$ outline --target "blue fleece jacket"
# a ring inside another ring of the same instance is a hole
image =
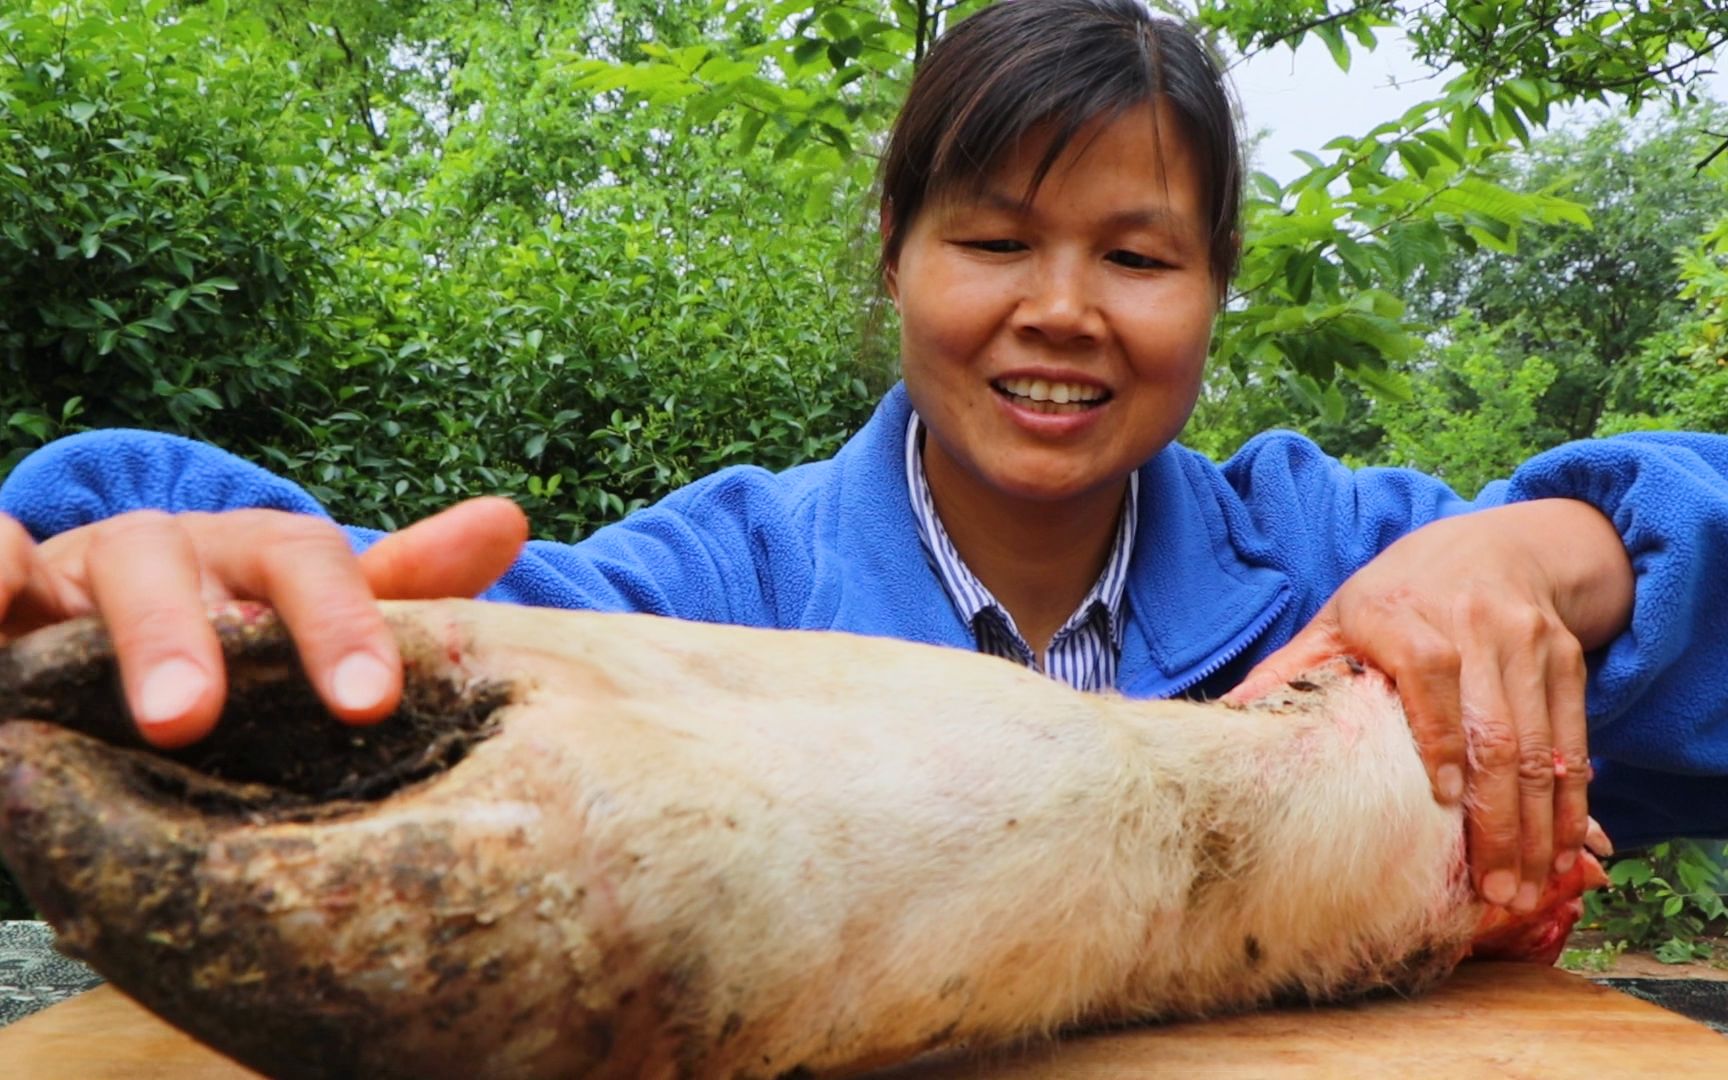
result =
[[[1717,583],[1728,580],[1728,437],[1647,433],[1569,445],[1540,455],[1469,502],[1420,472],[1374,468],[1351,471],[1297,435],[1274,433],[1257,438],[1223,466],[1175,445],[1141,468],[1139,531],[1132,557],[1119,689],[1129,696],[1217,695],[1300,630],[1344,579],[1404,533],[1439,518],[1513,501],[1556,496],[1582,499],[1601,509],[1620,531],[1638,576],[1630,628],[1590,659],[1589,706],[1593,757],[1592,811],[1623,847],[1677,835],[1728,835],[1728,605],[1717,602]],[[966,648],[976,647],[918,545],[904,474],[903,437],[910,404],[897,386],[864,429],[833,458],[775,474],[749,466],[721,470],[573,546],[535,541],[486,598],[547,606],[640,611],[699,620],[781,628],[835,629]],[[129,509],[204,510],[263,507],[323,515],[324,509],[298,486],[218,449],[172,436],[133,431],[99,431],[61,440],[26,458],[0,488],[0,506],[40,539]],[[349,528],[358,549],[381,534]]]

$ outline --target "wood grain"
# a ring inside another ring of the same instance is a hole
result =
[[[1438,990],[1417,1000],[1381,1000],[1327,1009],[1285,1009],[1205,1021],[1143,1028],[1086,1037],[981,1060],[921,1063],[882,1074],[879,1080],[1057,1080],[1060,1076],[1097,1080],[1138,1080],[1153,1077],[1267,1077],[1285,1080],[1331,1077],[1529,1078],[1533,1080],[1605,1080],[1612,1077],[1728,1078],[1728,1038],[1684,1017],[1561,970],[1521,964],[1477,963],[1464,965]]]
[[[105,985],[0,1029],[0,1059],[3,1075],[50,1080],[256,1080],[257,1076],[171,1027],[110,986]]]
[[[1418,1000],[1381,1000],[1350,1007],[1281,1010],[1221,1019],[1072,1037],[1003,1055],[925,1061],[880,1074],[878,1080],[1127,1080],[1183,1076],[1300,1078],[1374,1076],[1425,1076],[1600,1080],[1614,1076],[1728,1077],[1728,1039],[1695,1022],[1558,969],[1487,963],[1466,965],[1436,992]],[[162,1023],[110,987],[103,987],[0,1030],[0,1073],[39,1080],[247,1080],[256,1076]]]

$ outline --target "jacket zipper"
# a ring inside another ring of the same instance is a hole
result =
[[[1209,678],[1238,657],[1282,614],[1291,600],[1293,590],[1286,584],[1274,602],[1270,605],[1243,631],[1202,666],[1162,687],[1157,687],[1146,693],[1134,692],[1132,696],[1150,699],[1155,698],[1167,699],[1176,697]]]

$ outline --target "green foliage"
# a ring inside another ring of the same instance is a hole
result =
[[[850,191],[866,188],[874,165],[870,151],[889,126],[914,66],[943,27],[986,5],[982,0],[937,3],[932,0],[819,1],[728,5],[706,24],[714,40],[670,48],[656,44],[643,47],[641,58],[597,57],[574,62],[570,69],[590,91],[623,93],[650,106],[676,113],[685,129],[731,116],[734,146],[745,153],[767,146],[786,177],[806,194],[798,207],[809,219],[827,219]]]
[[[1433,71],[1452,73],[1440,94],[1362,136],[1343,136],[1303,157],[1310,170],[1283,187],[1262,174],[1251,185],[1239,292],[1221,327],[1217,355],[1247,393],[1281,384],[1296,391],[1290,403],[1330,427],[1344,426],[1342,393],[1327,390],[1339,373],[1357,381],[1373,399],[1397,403],[1411,399],[1403,365],[1422,349],[1433,312],[1405,306],[1411,280],[1444,273],[1463,258],[1512,256],[1531,232],[1575,230],[1590,224],[1579,202],[1548,186],[1514,183],[1496,164],[1512,149],[1529,146],[1558,107],[1588,100],[1623,102],[1634,111],[1647,100],[1685,100],[1714,46],[1728,36],[1728,14],[1706,3],[1551,5],[1533,0],[1345,3],[1322,0],[1201,0],[1194,15],[1224,43],[1245,54],[1299,45],[1309,34],[1321,38],[1344,69],[1354,48],[1369,48],[1392,26],[1404,31]],[[1400,296],[1397,304],[1362,299],[1377,293]],[[1340,319],[1342,312],[1371,312],[1369,319]],[[1289,370],[1309,381],[1291,384],[1281,376]]]
[[[8,417],[7,464],[27,448],[74,425],[167,427],[222,440],[250,433],[267,439],[281,427],[267,409],[236,415],[234,408],[296,392],[317,288],[330,276],[345,236],[365,226],[367,215],[330,180],[334,154],[325,125],[240,35],[218,37],[215,7],[175,11],[162,0],[141,4],[114,2],[66,6],[35,4],[0,18],[0,360],[8,377],[0,387],[0,407]],[[224,86],[222,110],[210,109],[209,87]]]
[[[542,534],[571,539],[721,465],[747,461],[777,468],[831,453],[868,412],[885,379],[859,362],[853,342],[868,298],[851,240],[859,223],[838,211],[813,221],[769,151],[737,154],[723,126],[688,124],[674,141],[657,115],[575,89],[569,52],[647,51],[677,37],[652,15],[621,25],[556,4],[453,17],[433,5],[200,5],[43,2],[1,22],[0,105],[7,138],[0,150],[0,354],[11,377],[0,391],[10,461],[50,437],[85,426],[137,425],[203,436],[295,477],[346,520],[392,527],[469,494],[507,492],[524,503]]]
[[[1517,251],[1450,249],[1446,259],[1412,264],[1412,275],[1397,290],[1420,344],[1407,358],[1387,363],[1404,391],[1399,397],[1270,365],[1229,373],[1214,370],[1187,439],[1211,452],[1228,452],[1255,431],[1277,424],[1296,426],[1355,463],[1410,465],[1444,475],[1466,494],[1528,455],[1571,438],[1649,427],[1728,430],[1728,365],[1720,364],[1728,280],[1721,235],[1710,228],[1728,215],[1728,188],[1720,163],[1697,169],[1714,146],[1704,131],[1722,127],[1721,106],[1706,103],[1633,127],[1617,117],[1536,137],[1529,148],[1493,159],[1483,169],[1509,188],[1573,199],[1589,216],[1588,228],[1574,219],[1524,223]]]
[[[1612,942],[1623,942],[1635,948],[1652,948],[1657,958],[1671,964],[1712,958],[1709,944],[1700,939],[1712,925],[1719,931],[1728,913],[1723,894],[1728,888],[1728,845],[1678,839],[1608,863],[1609,886],[1585,896],[1585,925],[1600,927]]]
[[[1728,221],[1717,225],[1678,256],[1676,306],[1687,305],[1680,315],[1643,340],[1633,365],[1638,404],[1630,411],[1607,418],[1612,430],[1671,428],[1728,432]]]
[[[1417,466],[1447,481],[1457,492],[1471,497],[1489,481],[1507,476],[1520,463],[1548,446],[1539,411],[1540,400],[1557,376],[1555,365],[1538,355],[1510,364],[1500,347],[1503,330],[1481,330],[1467,314],[1448,327],[1445,341],[1434,348],[1424,362],[1432,366],[1412,381],[1416,389],[1411,401],[1385,404],[1375,415],[1383,430],[1382,463]]]
[[[1728,190],[1719,171],[1695,169],[1714,141],[1700,132],[1720,127],[1726,118],[1722,107],[1705,103],[1663,122],[1633,126],[1611,117],[1581,131],[1560,131],[1539,139],[1528,152],[1500,166],[1508,184],[1533,189],[1559,188],[1588,208],[1595,227],[1540,226],[1526,230],[1520,252],[1514,257],[1484,252],[1459,257],[1424,274],[1412,292],[1418,311],[1439,322],[1464,311],[1501,330],[1501,349],[1510,356],[1540,355],[1560,372],[1541,405],[1554,441],[1590,436],[1607,414],[1648,409],[1653,403],[1640,383],[1647,338],[1680,322],[1685,306],[1675,252],[1693,245],[1728,209]]]
[[[1651,99],[1676,103],[1690,95],[1699,76],[1708,71],[1713,52],[1728,39],[1728,21],[1718,5],[1700,0],[1596,0],[1558,5],[1547,0],[1367,0],[1199,0],[1197,17],[1246,52],[1297,46],[1310,34],[1322,39],[1341,68],[1348,70],[1351,44],[1371,49],[1381,31],[1395,26],[1407,35],[1419,58],[1436,71],[1459,69],[1473,83],[1536,103],[1624,100],[1634,112]],[[1502,126],[1515,135],[1519,126],[1507,109],[1523,112],[1494,94],[1489,101],[1469,104],[1470,117],[1456,121],[1485,127]],[[1549,123],[1546,111],[1528,118],[1540,127]]]
[[[1626,941],[1614,941],[1595,948],[1569,947],[1564,949],[1558,963],[1563,969],[1576,972],[1604,973],[1611,970],[1617,958],[1625,952]]]

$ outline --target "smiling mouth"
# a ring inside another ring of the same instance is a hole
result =
[[[994,380],[991,384],[994,391],[1016,406],[1030,411],[1049,414],[1075,414],[1098,408],[1113,396],[1107,389],[1095,385],[1053,381],[1022,377]]]

